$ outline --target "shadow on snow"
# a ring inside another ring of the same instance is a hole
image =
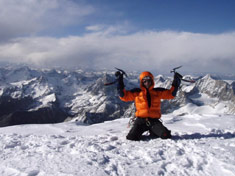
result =
[[[173,135],[171,139],[174,140],[192,140],[196,139],[211,138],[217,138],[228,139],[235,138],[235,133],[227,132],[225,133],[219,132],[217,133],[213,133],[205,134],[197,133],[181,135]],[[160,137],[148,135],[143,135],[141,138],[141,140],[146,141],[156,139]]]
[[[211,133],[207,134],[195,133],[191,134],[179,135],[172,136],[172,139],[175,140],[191,140],[195,139],[210,138],[217,138],[228,139],[235,138],[235,133],[228,132],[226,133]]]

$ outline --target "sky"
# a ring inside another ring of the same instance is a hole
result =
[[[54,67],[100,69],[113,69],[116,67],[131,71],[142,71],[147,70],[160,73],[168,73],[172,68],[182,65],[184,66],[180,69],[185,72],[193,72],[235,74],[235,17],[235,0],[189,0],[0,0],[0,64],[5,62],[21,64],[27,64],[39,67]]]

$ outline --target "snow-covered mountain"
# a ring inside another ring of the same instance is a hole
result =
[[[23,67],[10,67],[0,68],[0,126],[4,126],[29,123],[56,123],[71,120],[71,119],[90,124],[126,117],[132,116],[135,110],[133,104],[120,101],[117,95],[115,85],[111,86],[104,86],[104,82],[110,82],[115,79],[113,71],[92,71],[76,70],[70,71],[63,69],[33,69],[25,66]],[[196,77],[197,81],[195,84],[182,84],[181,88],[176,98],[170,101],[163,101],[162,110],[164,114],[171,112],[182,114],[194,113],[192,111],[188,112],[187,106],[193,106],[196,113],[200,109],[204,109],[204,112],[235,114],[235,101],[234,88],[235,82],[228,82],[214,78],[209,75],[202,77]],[[128,73],[129,78],[125,80],[126,89],[130,89],[139,86],[138,77],[140,73]],[[160,75],[155,77],[155,87],[160,87],[169,88],[172,82],[172,78]]]
[[[129,105],[122,102],[117,98],[114,87],[104,87],[104,80],[107,79],[107,81],[112,79],[112,77],[103,72],[88,72],[79,70],[73,71],[67,71],[62,69],[40,70],[31,69],[28,67],[20,67],[18,68],[0,68],[0,126],[14,125],[28,123],[52,123],[61,122],[73,118],[86,123],[95,123],[118,118],[124,114]]]

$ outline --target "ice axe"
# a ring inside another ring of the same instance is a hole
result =
[[[183,79],[183,76],[182,76],[178,73],[175,71],[178,69],[182,67],[183,66],[179,66],[179,67],[174,68],[171,70],[172,71],[170,72],[175,74],[176,73],[180,75],[181,77],[180,78],[181,80],[186,82],[195,83],[195,80],[189,79],[191,80],[185,79]]]
[[[112,82],[106,83],[103,84],[106,86],[107,86],[115,84],[119,79],[119,77],[125,75],[127,77],[128,77],[126,73],[126,72],[121,69],[115,67],[115,68],[117,71],[115,73],[116,80]]]

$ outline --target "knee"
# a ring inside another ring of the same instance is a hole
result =
[[[166,131],[161,135],[161,139],[168,139],[172,137],[171,132],[172,131],[168,130]]]
[[[139,137],[132,135],[128,134],[126,137],[127,140],[136,141],[140,141],[140,137]]]

